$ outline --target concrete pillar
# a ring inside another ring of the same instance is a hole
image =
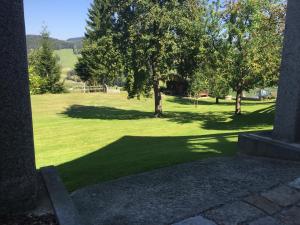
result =
[[[280,78],[276,110],[276,114],[273,135],[276,139],[292,142],[300,142],[300,0],[288,0],[288,7],[287,12],[285,36]]]
[[[23,5],[23,0],[1,0],[0,3],[0,128],[0,214],[20,212],[27,210],[33,207],[35,203],[36,193],[36,174],[32,125],[31,108],[28,76],[25,31]]]

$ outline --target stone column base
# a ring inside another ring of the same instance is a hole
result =
[[[291,143],[275,139],[272,136],[272,131],[268,131],[266,132],[262,132],[242,134],[239,135],[238,148],[239,153],[248,155],[273,158],[285,160],[300,161],[300,144],[296,143]]]
[[[13,179],[0,183],[0,215],[20,213],[24,213],[27,209],[28,210],[35,208],[36,204],[37,193],[37,189],[36,176],[30,177],[25,177]]]

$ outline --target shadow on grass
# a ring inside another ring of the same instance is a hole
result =
[[[199,113],[187,112],[166,112],[164,116],[171,121],[179,123],[191,123],[197,121],[202,122],[201,127],[208,130],[225,130],[223,131],[246,130],[251,129],[260,126],[270,126],[274,123],[274,118],[275,104],[268,107],[251,113],[245,113],[241,115],[234,115],[230,112],[210,112],[203,114]]]
[[[70,107],[64,112],[62,114],[66,115],[71,118],[90,119],[115,120],[135,120],[154,117],[152,112],[147,112],[135,110],[127,110],[110,107],[100,106],[91,106],[77,105],[73,105]]]
[[[222,100],[223,99],[218,100],[220,101],[219,104],[216,104],[214,100],[210,101],[204,100],[200,98],[198,101],[198,107],[201,107],[201,105],[209,105],[222,106],[226,105],[230,106],[230,105],[234,106],[235,105],[234,101]],[[167,101],[173,103],[175,103],[185,105],[195,105],[194,100],[189,99],[187,98],[179,97],[176,97],[172,98],[167,98],[166,102]],[[242,105],[246,105],[244,106],[250,105],[269,104],[274,104],[275,102],[276,101],[272,102],[269,101],[267,102],[255,100],[246,100],[242,102]]]
[[[230,133],[226,134],[222,134],[195,136],[163,137],[125,136],[114,142],[92,153],[77,159],[58,166],[57,167],[68,189],[72,191],[85,186],[113,179],[120,177],[147,171],[176,164],[193,161],[210,157],[225,156],[233,156],[236,152],[236,141],[237,133]]]
[[[260,126],[272,126],[274,119],[274,113],[275,105],[273,104],[268,107],[251,113],[246,113],[236,116],[232,115],[232,112],[219,112],[217,111],[204,113],[181,111],[165,111],[163,118],[173,122],[181,124],[188,123],[199,122],[199,124],[203,129],[212,130],[222,130],[226,131],[243,130],[251,129]],[[129,120],[148,119],[153,118],[153,113],[135,110],[118,109],[118,108],[99,106],[95,106],[73,105],[64,112],[62,114],[72,118],[89,119],[116,120]]]

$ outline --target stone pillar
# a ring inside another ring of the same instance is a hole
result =
[[[0,100],[0,170],[0,214],[20,212],[27,210],[33,207],[35,203],[36,193],[36,175],[31,111],[28,75],[24,17],[23,4],[23,0],[0,0]]]
[[[300,0],[288,0],[288,7],[287,12],[285,36],[283,52],[283,56],[279,86],[277,103],[276,110],[276,115],[273,134],[275,138],[292,142],[300,142]]]
[[[274,127],[273,131],[256,133],[240,134],[238,146],[239,152],[250,155],[290,160],[300,161],[300,0],[288,0],[288,4],[285,35],[282,57],[281,73],[280,78],[278,95],[276,107],[276,114]]]

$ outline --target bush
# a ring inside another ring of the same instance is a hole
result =
[[[78,77],[75,71],[76,70],[71,70],[67,72],[67,76],[66,79],[69,80],[76,82],[81,82],[81,80],[79,76]]]
[[[29,75],[30,89],[30,93],[33,94],[41,94],[42,92],[41,88],[43,85],[43,80],[40,76],[36,75]]]

